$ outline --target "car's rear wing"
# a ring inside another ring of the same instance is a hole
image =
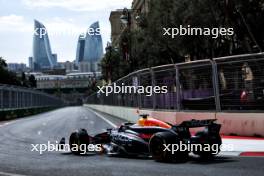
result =
[[[216,122],[215,124],[216,119],[211,119],[201,120],[197,120],[193,119],[188,121],[184,121],[180,124],[175,126],[179,127],[194,128],[209,126],[216,124]]]
[[[187,138],[191,136],[190,130],[188,129],[193,128],[205,127],[207,129],[207,133],[210,134],[219,134],[221,128],[221,124],[219,124],[215,123],[216,119],[214,119],[198,120],[192,119],[194,120],[184,121],[180,124],[172,126],[172,130],[180,134],[180,136],[184,138],[184,137]]]

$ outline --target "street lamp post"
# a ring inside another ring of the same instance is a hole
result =
[[[108,57],[106,59],[106,65],[107,69],[106,67],[107,76],[107,80],[108,84],[111,84],[111,67],[110,63],[112,54],[112,46],[110,42],[109,43],[108,41],[107,46],[105,49],[107,54],[108,52]]]
[[[127,29],[130,36],[131,28],[131,15],[130,11],[126,8],[124,8],[123,11],[122,15],[120,17],[121,22],[127,26]],[[124,54],[124,56],[127,62],[131,62],[131,43],[132,45],[131,37],[129,37],[128,41],[124,41],[123,39],[122,43],[122,47]],[[131,65],[133,65],[132,62]]]
[[[121,14],[120,19],[123,24],[127,25],[129,30],[130,30],[131,24],[131,15],[130,11],[132,11],[127,9],[127,8],[124,8],[123,11],[122,16]]]
[[[140,10],[138,9],[130,9],[124,8],[123,11],[122,15],[120,17],[121,22],[127,26],[127,29],[130,36],[129,37],[128,41],[122,41],[122,46],[124,51],[125,49],[125,58],[131,65],[130,64],[131,71],[134,71],[134,63],[135,65],[132,55],[132,44],[131,31],[131,27],[132,21],[131,12],[134,11],[138,12]],[[137,15],[135,19],[138,21],[140,20],[140,15]],[[127,50],[129,51],[126,51]]]

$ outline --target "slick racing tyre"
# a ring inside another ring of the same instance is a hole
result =
[[[76,132],[73,132],[70,137],[69,142],[70,148],[72,153],[74,154],[81,155],[79,154],[84,154],[88,151],[85,150],[87,150],[87,146],[89,145],[89,136],[86,130],[85,129],[81,129]]]
[[[161,133],[157,133],[152,136],[149,143],[149,147],[150,153],[154,159],[155,160],[161,162],[185,162],[188,158],[188,151],[174,151],[174,153],[171,151],[165,150],[165,145],[167,145],[172,144],[170,145],[176,144],[180,144],[180,140],[177,135],[172,133],[173,132],[159,132]]]
[[[208,146],[210,146],[210,150],[202,151],[195,151],[194,153],[198,155],[202,158],[204,159],[208,159],[212,158],[220,152],[220,149],[222,142],[220,135],[215,135],[211,136],[206,133],[207,132],[202,131],[195,133],[195,136],[198,140],[200,144],[201,144],[206,148]],[[206,146],[204,145],[208,145]]]

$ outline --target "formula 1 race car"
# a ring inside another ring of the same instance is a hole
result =
[[[105,132],[90,137],[85,129],[81,129],[71,134],[69,140],[69,145],[73,154],[81,154],[81,146],[95,145],[99,144],[101,148],[100,152],[103,152],[109,155],[134,156],[148,156],[153,157],[156,161],[169,162],[174,162],[183,161],[188,159],[188,154],[191,152],[205,158],[211,157],[219,153],[222,142],[219,133],[221,126],[220,124],[215,123],[215,119],[203,120],[195,120],[185,121],[178,125],[172,125],[156,119],[148,117],[148,115],[141,115],[141,117],[137,123],[124,123],[119,128],[109,129]],[[190,145],[193,144],[198,144],[202,147],[206,145],[211,149],[191,151],[189,147],[184,150],[179,150],[179,145]],[[190,128],[197,128],[199,127],[205,127],[202,131],[197,132],[194,136],[191,135]],[[217,149],[213,151],[210,147],[216,144]],[[60,141],[65,144],[65,138]],[[76,145],[78,149],[73,150]],[[86,147],[87,150],[90,147]],[[176,151],[176,146],[178,147]]]

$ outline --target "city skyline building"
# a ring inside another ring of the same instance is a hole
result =
[[[75,62],[65,61],[67,62],[58,62],[59,67],[65,69],[66,73],[67,73],[71,72],[76,71],[75,66]]]
[[[28,60],[28,64],[30,69],[33,70],[34,67],[32,66],[34,65],[33,62],[33,57],[29,57]]]
[[[34,28],[33,45],[33,70],[37,70],[50,69],[54,68],[57,64],[57,55],[52,53],[52,52],[48,35],[46,27],[40,22],[36,20],[34,20]]]
[[[7,67],[9,71],[18,72],[23,72],[27,70],[27,68],[26,64],[22,63],[7,63]]]
[[[119,47],[119,40],[122,33],[125,28],[125,25],[121,23],[121,22],[120,18],[123,13],[123,9],[118,9],[114,11],[111,11],[109,19],[111,26],[111,43],[113,47]]]
[[[100,30],[99,22],[97,21],[90,25],[90,26],[85,35],[80,35],[78,39],[77,49],[76,54],[76,60],[75,60],[79,67],[79,71],[84,72],[82,71],[89,72],[96,72],[100,70],[98,66],[103,56],[103,44],[101,35]]]
[[[103,56],[103,47],[102,38],[101,36],[99,22],[97,21],[90,26],[86,34],[85,40],[84,57],[83,61],[94,62],[98,62]],[[93,31],[95,32],[90,32]]]
[[[85,38],[81,35],[80,34],[78,41],[77,47],[76,58],[76,62],[78,63],[83,61],[84,55],[85,42]]]

